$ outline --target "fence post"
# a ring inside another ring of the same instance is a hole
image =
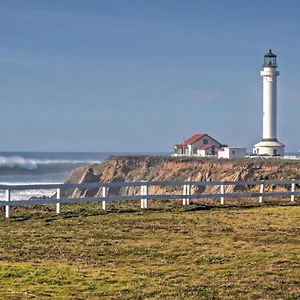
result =
[[[295,182],[292,182],[291,187],[291,192],[294,193],[295,191]],[[292,194],[291,197],[291,202],[295,202],[295,194]],[[295,181],[295,179],[292,180]]]
[[[102,187],[102,197],[105,198],[107,197],[107,187],[103,186],[105,187]],[[106,210],[106,202],[104,199],[102,202],[102,209],[105,210]]]
[[[226,185],[222,184],[220,186],[220,193],[222,196],[221,195],[221,200],[220,204],[223,205],[225,204],[225,196],[224,198],[225,190],[225,186]]]
[[[141,188],[141,194],[142,196],[145,195],[145,196],[148,195],[148,186],[146,185],[142,185]],[[143,199],[142,197],[141,201],[141,208],[143,209],[147,209],[148,207],[147,199]]]
[[[191,185],[189,184],[184,184],[183,187],[183,195],[190,195],[191,193]],[[190,205],[190,198],[183,198],[183,205]]]
[[[186,184],[187,194],[187,195],[191,195],[191,186],[189,183],[187,186]],[[190,205],[190,198],[186,198],[186,205]]]
[[[57,201],[56,206],[56,214],[60,214],[61,212],[61,203],[58,201]],[[59,200],[61,199],[61,189],[59,188],[57,188],[57,191],[56,196],[57,200]]]
[[[187,193],[187,186],[185,183],[183,186],[183,195],[185,196]],[[183,205],[186,205],[186,198],[183,198],[182,201],[183,201]]]
[[[8,188],[5,193],[6,198],[5,196],[7,203],[8,201],[8,205],[5,206],[5,214],[6,218],[9,218],[10,216],[10,207],[9,203],[11,200],[11,192]]]
[[[146,184],[144,187],[144,195],[148,195],[148,187]],[[144,208],[147,209],[148,207],[148,199],[144,199]]]
[[[140,206],[141,204],[141,209],[145,208],[144,207],[144,201],[142,197],[141,199],[141,203]],[[144,195],[144,187],[142,184],[141,189],[141,195]]]
[[[260,189],[259,193],[262,194],[264,193],[264,181],[261,181],[260,188]],[[263,195],[260,195],[259,198],[259,203],[263,203]]]

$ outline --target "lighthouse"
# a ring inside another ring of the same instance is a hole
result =
[[[284,156],[284,145],[277,140],[277,76],[279,76],[279,72],[277,68],[277,57],[270,48],[268,53],[264,56],[263,70],[261,71],[261,75],[263,79],[263,136],[262,141],[254,145],[253,154],[257,155],[276,156]]]

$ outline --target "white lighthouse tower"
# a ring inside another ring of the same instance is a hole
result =
[[[284,156],[284,145],[277,140],[277,76],[279,75],[279,71],[277,69],[276,55],[270,49],[268,53],[264,56],[264,60],[263,69],[261,72],[261,76],[263,77],[263,137],[262,141],[254,145],[253,154],[258,155],[280,156]]]

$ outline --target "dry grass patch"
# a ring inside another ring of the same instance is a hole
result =
[[[65,205],[61,216],[47,209],[32,212],[19,210],[15,212],[10,220],[0,219],[0,294],[3,299],[46,298],[86,299],[91,298],[118,299],[274,299],[300,299],[299,271],[300,267],[300,206],[241,208],[233,207],[225,208],[203,209],[196,205],[183,208],[178,206],[142,211],[136,207],[128,208],[112,207],[105,213],[101,213],[97,204],[83,205]]]

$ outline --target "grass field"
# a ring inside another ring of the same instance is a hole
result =
[[[0,218],[0,299],[41,299],[45,298],[64,299],[300,299],[300,206],[242,207],[213,208],[194,205],[187,207],[172,205],[144,211],[134,207],[130,208],[111,206],[106,213],[101,212],[96,204],[80,205],[64,205],[62,215],[56,216],[53,208],[23,209],[13,212],[11,219],[6,220],[2,212]]]

